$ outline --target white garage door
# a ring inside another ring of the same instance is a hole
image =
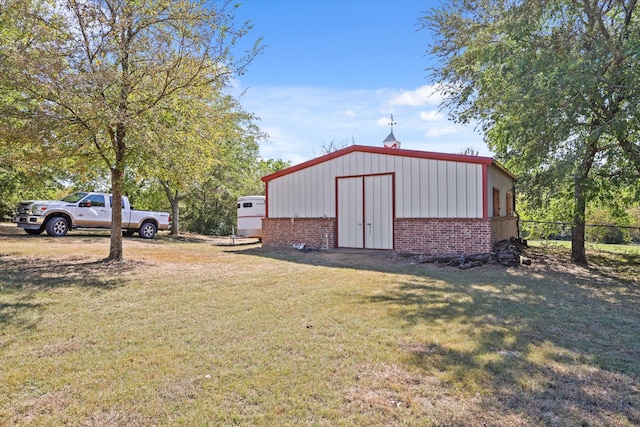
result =
[[[338,201],[337,199],[338,247],[377,249],[393,249],[393,180],[391,174],[338,178],[337,185]]]

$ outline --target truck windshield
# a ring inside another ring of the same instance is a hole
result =
[[[75,203],[79,201],[85,197],[88,193],[84,192],[78,192],[70,194],[61,200],[62,201],[69,203]]]

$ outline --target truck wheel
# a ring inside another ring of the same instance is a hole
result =
[[[141,237],[145,239],[151,239],[156,235],[157,229],[154,223],[152,222],[144,222],[140,228],[139,231],[140,238]]]
[[[68,231],[69,227],[68,221],[63,217],[59,217],[55,216],[48,220],[46,224],[46,230],[48,235],[54,237],[60,237],[66,235]]]

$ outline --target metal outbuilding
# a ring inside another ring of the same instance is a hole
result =
[[[325,249],[336,248],[391,249],[399,252],[432,254],[445,253],[461,253],[465,254],[489,252],[497,241],[517,236],[517,227],[514,212],[514,185],[516,177],[490,157],[459,155],[381,147],[353,145],[261,178],[266,187],[266,216],[263,220],[263,246],[289,246],[302,243],[308,247]]]

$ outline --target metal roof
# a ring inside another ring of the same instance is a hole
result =
[[[266,176],[262,177],[262,181],[266,183],[274,179],[324,162],[339,157],[355,152],[361,152],[397,156],[449,161],[467,163],[491,165],[496,167],[515,180],[517,177],[496,161],[490,157],[476,156],[457,154],[450,154],[424,151],[400,149],[392,149],[383,147],[379,147],[356,145],[352,145],[347,147],[290,167]]]

